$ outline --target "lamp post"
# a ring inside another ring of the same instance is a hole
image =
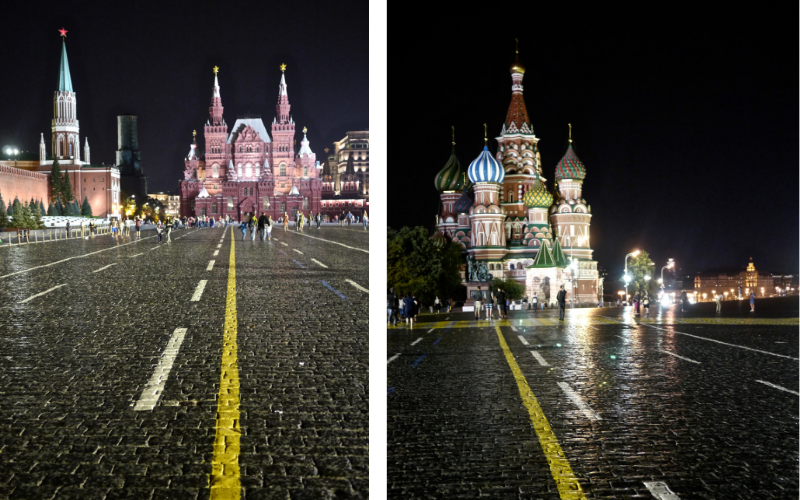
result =
[[[660,285],[661,283],[662,293],[664,289],[665,288],[663,278],[663,272],[665,268],[671,268],[674,266],[674,262],[672,258],[671,257],[668,261],[667,265],[663,266],[661,269],[661,278],[659,281]]]
[[[625,269],[624,273],[625,285],[625,298],[627,302],[628,292],[628,284],[630,281],[630,277],[628,276],[627,269],[627,261],[628,257],[632,256],[636,256],[640,253],[639,250],[630,253],[625,256]]]

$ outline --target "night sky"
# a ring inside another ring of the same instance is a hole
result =
[[[369,129],[368,26],[368,2],[332,2],[202,1],[188,2],[15,2],[4,6],[0,44],[3,48],[3,74],[0,107],[4,118],[0,127],[0,146],[11,145],[38,154],[39,135],[44,132],[49,154],[53,93],[57,88],[61,41],[58,30],[63,27],[68,31],[66,43],[73,87],[77,95],[82,157],[84,138],[89,138],[92,164],[115,163],[117,114],[138,114],[139,145],[149,192],[176,191],[192,139],[192,131],[196,129],[201,140],[212,94],[214,66],[218,66],[224,117],[230,128],[240,114],[259,114],[268,130],[275,114],[282,63],[287,64],[286,81],[299,144],[303,127],[307,127],[311,149],[322,159],[324,150],[351,130]]]
[[[450,157],[450,126],[455,124],[457,156],[464,172],[483,147],[483,123],[488,123],[492,153],[511,99],[510,65],[514,58],[514,37],[519,37],[521,63],[527,68],[523,84],[526,104],[539,144],[545,177],[552,192],[555,167],[568,145],[568,123],[572,123],[574,148],[587,170],[583,193],[593,212],[591,231],[595,260],[609,271],[609,283],[621,276],[625,254],[638,248],[648,251],[659,269],[672,257],[684,275],[722,266],[745,265],[752,256],[759,271],[798,273],[798,48],[796,16],[759,8],[730,14],[731,9],[709,12],[670,10],[636,20],[636,11],[550,12],[538,4],[535,11],[515,9],[513,17],[485,12],[471,18],[420,19],[413,30],[426,36],[398,41],[389,34],[389,98],[388,223],[392,228],[419,225],[432,229],[439,199],[432,181]]]

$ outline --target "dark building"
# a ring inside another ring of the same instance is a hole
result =
[[[136,115],[119,115],[117,119],[118,135],[118,149],[116,153],[116,161],[121,177],[121,189],[129,196],[135,196],[137,200],[147,200],[147,178],[144,174],[141,165],[141,157],[138,142],[138,128]]]

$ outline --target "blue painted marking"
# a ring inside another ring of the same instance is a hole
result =
[[[390,387],[392,388],[388,388],[387,392],[387,396],[391,395],[395,390],[395,387]]]
[[[287,255],[283,250],[279,250],[279,252],[283,254],[283,255]]]
[[[426,356],[426,354],[424,354],[418,358],[412,365],[412,368],[415,368]]]
[[[304,266],[296,260],[294,259],[292,259],[297,265],[304,269],[307,267],[305,266]]]
[[[433,345],[437,345],[442,339],[442,337],[438,338],[433,344]]]
[[[346,296],[340,292],[335,289],[325,281],[321,279],[322,284],[330,290],[334,292],[336,294],[341,298],[345,300],[348,300]]]

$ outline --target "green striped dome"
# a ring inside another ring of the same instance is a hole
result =
[[[532,188],[526,192],[523,198],[524,205],[529,208],[548,208],[552,205],[553,197],[547,190],[541,181],[537,180]]]
[[[442,170],[437,175],[435,179],[435,187],[439,192],[450,191],[456,191],[462,189],[464,182],[459,162],[456,157],[454,147],[453,149],[450,158]]]
[[[567,151],[557,166],[555,174],[557,180],[568,179],[584,180],[586,174],[585,167],[574,151],[571,143],[570,143]]]

